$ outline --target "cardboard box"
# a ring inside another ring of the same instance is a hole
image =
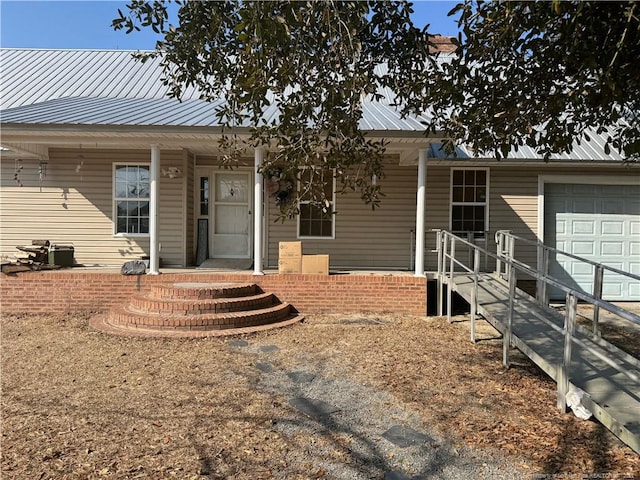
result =
[[[279,259],[285,258],[302,257],[302,241],[297,241],[295,242],[279,242]]]
[[[302,261],[302,256],[295,257],[287,257],[279,258],[278,265],[278,274],[292,274],[301,273]]]
[[[302,255],[302,274],[312,274],[329,275],[329,255]]]

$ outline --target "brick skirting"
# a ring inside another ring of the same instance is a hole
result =
[[[156,276],[148,275],[132,276],[103,272],[82,272],[74,269],[61,271],[23,272],[12,274],[0,274],[0,308],[3,313],[41,313],[106,312],[113,306],[129,302],[134,294],[148,292],[153,285],[186,282],[218,282],[255,283],[266,292],[272,292],[282,301],[290,303],[302,314],[324,313],[389,312],[426,316],[427,294],[427,279],[404,275],[381,274],[289,275],[269,274],[262,276],[240,273],[164,273]]]

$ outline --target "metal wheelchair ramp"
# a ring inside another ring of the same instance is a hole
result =
[[[558,384],[557,405],[562,412],[567,411],[566,396],[571,389],[578,388],[586,393],[581,402],[601,423],[635,451],[640,453],[640,360],[602,339],[598,334],[598,314],[600,309],[605,309],[625,320],[640,324],[640,316],[582,292],[576,292],[534,269],[523,264],[505,254],[509,249],[493,254],[445,231],[438,231],[439,272],[438,307],[441,315],[444,301],[444,286],[448,287],[446,300],[451,313],[451,292],[456,292],[471,305],[472,338],[475,342],[475,315],[481,315],[503,335],[503,363],[509,367],[509,348],[518,348]],[[566,311],[564,315],[549,306],[544,299],[547,284],[561,289],[567,293]],[[577,300],[594,305],[594,331],[590,331],[576,324]],[[538,280],[540,299],[533,297],[516,287],[516,270],[524,271]],[[496,257],[499,271],[505,267],[506,273],[479,273],[479,254]],[[466,244],[472,266],[468,266],[456,256],[456,244]]]

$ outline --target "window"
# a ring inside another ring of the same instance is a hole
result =
[[[314,169],[306,169],[302,174],[303,183],[310,181],[315,185],[321,185],[323,190],[324,196],[327,199],[325,204],[321,205],[311,202],[310,195],[302,192],[299,203],[298,230],[298,237],[302,238],[334,238],[334,210],[335,200],[334,196],[335,188],[335,179],[332,171],[328,170]]]
[[[116,164],[114,168],[114,189],[115,233],[126,235],[147,235],[149,231],[149,184],[150,178],[148,165]]]
[[[207,217],[209,214],[209,177],[200,177],[199,197],[200,209],[200,216]]]
[[[483,238],[488,227],[488,169],[453,169],[451,179],[451,231],[458,234],[472,232],[476,238]]]

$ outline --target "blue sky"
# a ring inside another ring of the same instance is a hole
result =
[[[81,1],[60,1],[0,0],[0,46],[5,47],[38,48],[83,48],[106,49],[153,49],[157,38],[151,30],[126,34],[122,31],[116,32],[111,28],[111,20],[117,16],[117,8],[125,9],[126,1]],[[429,32],[447,35],[457,35],[457,25],[446,13],[458,2],[454,1],[414,1],[414,21],[420,26],[430,23]]]

